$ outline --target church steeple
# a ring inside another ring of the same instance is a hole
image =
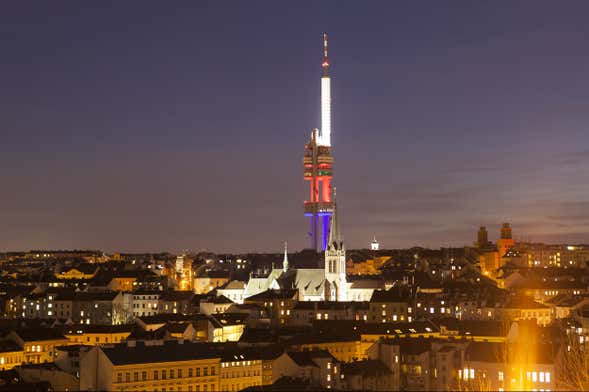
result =
[[[333,202],[334,208],[330,224],[330,229],[328,243],[326,248],[328,249],[332,247],[336,249],[343,249],[343,241],[340,230],[337,212],[336,189],[334,186],[333,198]]]
[[[289,265],[288,263],[287,248],[287,243],[285,240],[284,246],[284,250],[283,267],[283,272],[286,273],[288,269]]]
[[[334,187],[334,195],[333,200],[334,208],[330,224],[329,240],[325,252],[325,275],[326,279],[329,283],[330,292],[326,296],[328,300],[347,301],[348,295],[348,285],[346,277],[346,253],[342,235],[340,231],[338,216],[336,196],[336,191]]]

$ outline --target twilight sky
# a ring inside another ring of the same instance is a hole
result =
[[[329,31],[332,66],[334,171],[344,236],[349,247],[366,247],[374,234],[385,247],[465,245],[473,242],[479,225],[488,225],[491,239],[496,239],[501,221],[512,222],[515,238],[551,242],[589,242],[589,3],[585,1],[547,2],[535,1],[508,2],[434,1],[334,2],[147,2],[4,2],[0,9],[0,250],[24,250],[34,248],[96,248],[108,251],[210,250],[215,251],[279,251],[285,239],[293,251],[307,246],[308,222],[301,205],[308,192],[302,177],[302,152],[311,128],[319,126],[321,32]]]

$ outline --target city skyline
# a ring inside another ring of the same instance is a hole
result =
[[[9,5],[2,24],[13,41],[4,51],[9,61],[0,81],[6,88],[2,97],[4,141],[0,147],[0,171],[5,191],[0,195],[0,212],[6,228],[0,241],[0,251],[39,248],[97,248],[109,251],[210,250],[222,252],[279,251],[285,239],[292,250],[308,247],[308,224],[300,209],[308,190],[301,177],[301,150],[312,128],[319,127],[321,33],[328,30],[333,61],[333,142],[342,225],[348,248],[367,248],[374,235],[384,248],[460,246],[474,243],[478,226],[487,226],[491,239],[497,238],[502,222],[512,222],[514,238],[555,243],[589,243],[587,167],[589,160],[589,138],[584,128],[589,118],[588,53],[581,45],[588,28],[583,22],[584,3],[571,4],[555,10],[545,4],[497,6],[481,4],[458,8],[397,3],[383,12],[379,6],[356,7],[326,3],[322,9],[292,5],[288,17],[265,18],[277,12],[274,6],[233,7],[192,5],[186,8],[133,7],[121,4],[114,14],[108,7],[77,9],[71,4],[63,9]],[[302,17],[308,17],[306,28],[293,28]]]

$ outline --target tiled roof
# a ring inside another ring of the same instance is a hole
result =
[[[120,365],[150,363],[156,363],[182,361],[187,361],[199,359],[208,359],[221,358],[220,345],[212,343],[198,343],[175,341],[169,341],[161,345],[146,345],[138,341],[133,348],[126,344],[120,344],[109,347],[102,348],[103,352],[114,365]]]

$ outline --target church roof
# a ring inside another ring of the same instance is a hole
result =
[[[247,298],[246,300],[249,301],[272,300],[277,299],[291,299],[295,298],[297,291],[298,290],[292,289],[272,290],[270,289]]]
[[[245,289],[244,296],[247,297],[254,295],[267,290],[268,286],[268,278],[255,278],[251,277],[248,282]]]
[[[296,272],[295,283],[295,287],[299,289],[299,293],[303,296],[318,296],[324,294],[325,280],[325,273],[324,269],[297,269]]]
[[[320,296],[324,294],[325,286],[325,274],[324,269],[296,269],[292,268],[285,272],[281,269],[273,269],[267,278],[251,278],[246,286],[245,297],[250,297],[270,289],[280,289],[284,290],[299,289],[299,295],[303,298],[306,296]],[[277,288],[273,283],[275,280]]]

